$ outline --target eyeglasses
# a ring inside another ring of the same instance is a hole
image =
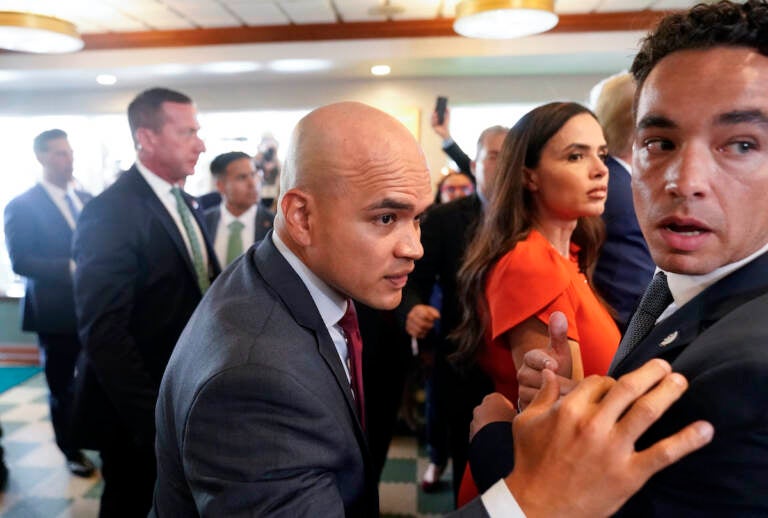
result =
[[[444,186],[440,189],[442,193],[456,194],[460,192],[465,195],[469,195],[474,193],[474,186],[470,185],[456,186],[448,185],[450,186]]]

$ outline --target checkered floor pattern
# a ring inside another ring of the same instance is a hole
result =
[[[10,474],[7,488],[0,496],[0,516],[7,518],[94,518],[98,515],[99,500],[102,489],[101,479],[98,473],[87,479],[72,476],[66,469],[63,456],[56,447],[48,416],[47,389],[43,375],[39,374],[0,395],[0,420],[4,433],[2,441]],[[428,494],[421,492],[417,480],[428,464],[425,452],[414,437],[401,436],[394,439],[382,477],[380,488],[382,518],[425,518],[439,516],[452,509],[452,495],[450,487],[450,471],[444,475],[440,491]],[[98,455],[94,452],[85,452],[98,465]]]

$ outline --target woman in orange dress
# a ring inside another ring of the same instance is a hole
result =
[[[580,104],[557,102],[538,107],[527,114],[509,131],[503,146],[490,202],[482,225],[470,246],[459,276],[460,297],[463,305],[463,321],[454,334],[459,342],[458,361],[477,361],[494,382],[496,390],[512,401],[518,400],[516,373],[526,352],[535,348],[546,348],[549,343],[547,324],[552,313],[560,310],[568,320],[568,337],[574,359],[572,377],[578,379],[589,374],[605,374],[621,337],[609,311],[591,288],[591,274],[605,232],[599,216],[603,211],[607,193],[608,170],[604,163],[608,150],[601,127],[593,114]],[[469,470],[465,470],[459,497],[460,506],[477,494]]]

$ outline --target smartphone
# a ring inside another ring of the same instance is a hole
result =
[[[437,113],[437,117],[438,123],[442,125],[445,119],[445,113],[448,101],[447,97],[442,96],[438,96],[436,101],[436,105],[435,109]]]

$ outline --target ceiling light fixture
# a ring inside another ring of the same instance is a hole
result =
[[[110,74],[100,74],[96,76],[96,82],[101,85],[108,86],[114,85],[117,81],[117,76]]]
[[[0,11],[0,48],[15,51],[37,53],[59,53],[74,52],[83,48],[84,43],[77,31],[75,25],[70,22],[55,17],[33,13],[10,11]]]
[[[371,74],[375,76],[382,76],[389,75],[391,71],[390,66],[386,65],[373,65],[370,70]]]
[[[519,37],[544,32],[554,27],[558,23],[558,18],[554,11],[554,0],[463,0],[456,5],[455,12],[454,30],[459,34],[467,37],[497,39],[505,39]]]

